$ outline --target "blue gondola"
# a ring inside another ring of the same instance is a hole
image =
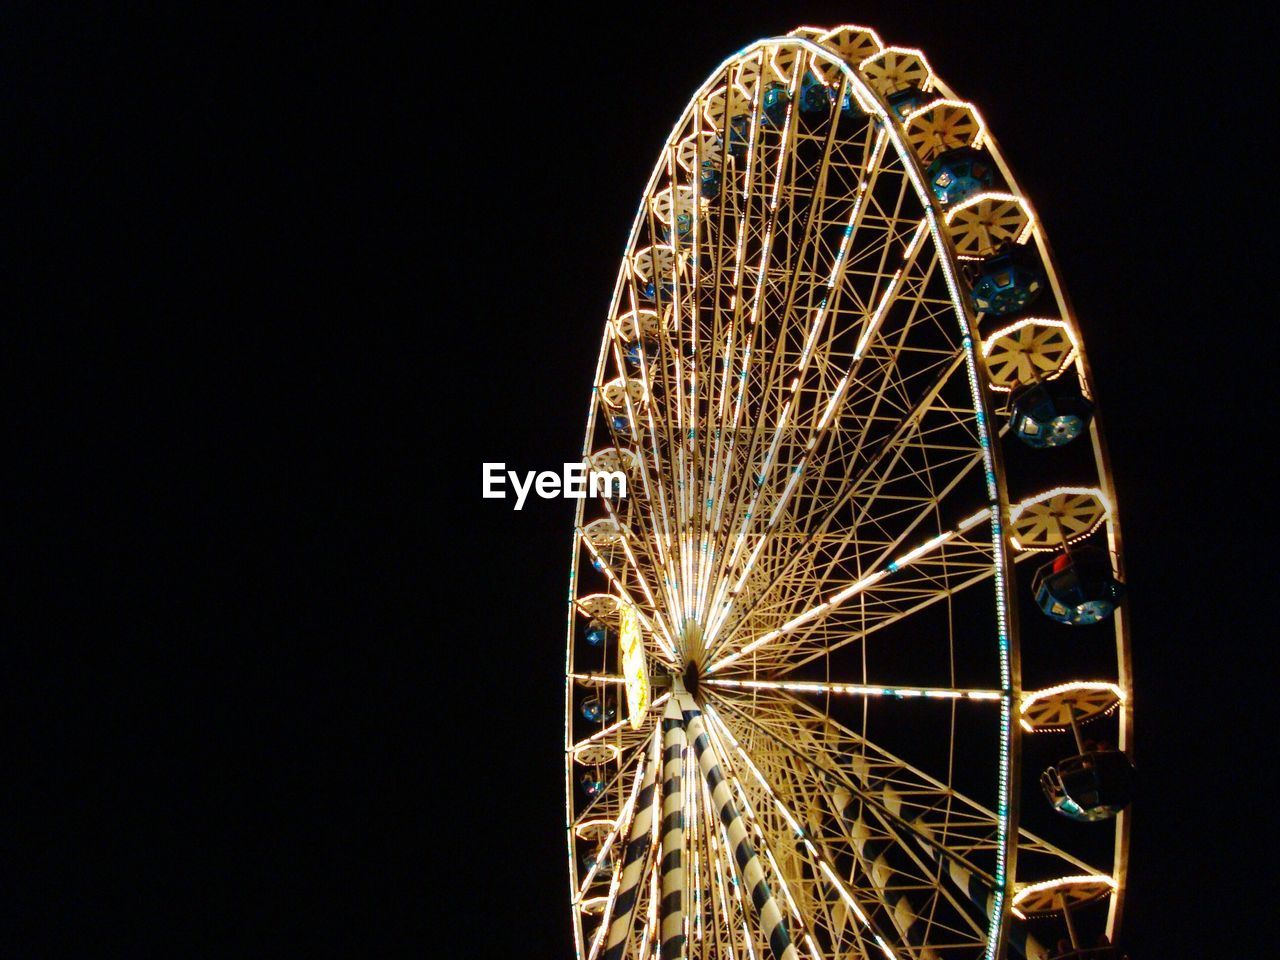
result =
[[[588,643],[593,646],[598,646],[606,641],[608,634],[608,628],[600,619],[592,619],[589,623],[586,632],[585,637]]]
[[[1124,584],[1115,578],[1107,551],[1098,549],[1082,549],[1061,555],[1037,571],[1032,582],[1032,591],[1036,603],[1047,617],[1061,623],[1072,625],[1089,625],[1097,623],[1111,616],[1124,593]]]
[[[693,215],[686,211],[675,215],[673,225],[663,227],[661,233],[664,240],[668,243],[672,242],[673,237],[677,237],[682,240],[687,240],[692,236],[693,228]]]
[[[592,696],[583,701],[581,708],[583,718],[591,722],[601,722],[605,720],[612,720],[616,714],[616,708],[610,705],[606,708],[598,696]]]
[[[971,147],[962,147],[941,153],[933,161],[927,169],[926,176],[931,189],[941,205],[945,207],[953,206],[991,187],[994,179],[994,166],[984,153]]]
[[[801,84],[799,103],[802,114],[813,115],[824,113],[829,111],[834,98],[833,91],[811,73],[807,72]]]
[[[1046,283],[1043,269],[1033,251],[1019,245],[1010,245],[978,265],[973,271],[970,298],[974,310],[992,316],[1004,316],[1029,306],[1042,292]]]
[[[774,126],[781,127],[785,120],[790,97],[786,84],[775,81],[767,85],[762,96],[762,112],[767,121]]]
[[[600,862],[596,875],[597,880],[606,880],[612,877],[614,870],[612,854],[606,854],[603,860],[598,859],[598,851],[584,856],[582,862],[584,871],[589,872]]]
[[[1041,777],[1041,787],[1050,803],[1059,814],[1080,822],[1094,822],[1112,818],[1131,802],[1134,769],[1126,754],[1117,750],[1094,750],[1070,757],[1045,770]]]
[[[699,188],[701,196],[708,199],[714,199],[720,191],[721,177],[717,164],[713,161],[707,160],[701,164],[699,183]]]
[[[740,161],[745,158],[750,128],[750,116],[746,114],[739,114],[730,118],[728,126],[728,153],[734,158]]]
[[[887,94],[885,99],[888,106],[900,120],[912,111],[926,104],[931,99],[930,95],[914,86],[910,86],[903,89]]]
[[[1080,391],[1078,377],[1064,376],[1054,380],[1031,384],[1016,390],[1011,399],[1011,427],[1018,439],[1029,446],[1038,449],[1065,445],[1084,433],[1093,416],[1094,406]]]

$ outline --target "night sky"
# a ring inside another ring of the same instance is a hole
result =
[[[50,356],[50,379],[20,409],[55,406],[69,425],[32,449],[71,489],[32,497],[45,529],[15,560],[50,570],[75,553],[94,573],[56,578],[44,632],[60,666],[22,690],[24,758],[65,747],[72,758],[39,777],[12,779],[9,826],[34,848],[7,868],[0,950],[5,956],[571,957],[563,842],[563,617],[573,502],[531,499],[522,512],[480,496],[481,462],[550,469],[577,457],[603,316],[633,213],[663,138],[702,78],[735,49],[802,24],[867,23],[889,44],[922,47],[938,75],[979,107],[1050,236],[1091,358],[1123,518],[1133,631],[1138,772],[1125,943],[1134,958],[1248,955],[1275,914],[1259,852],[1275,841],[1257,768],[1274,763],[1273,565],[1260,555],[1273,490],[1274,374],[1262,366],[1275,341],[1274,246],[1254,237],[1275,191],[1264,175],[1275,151],[1250,139],[1273,110],[1245,45],[1258,26],[1168,16],[1117,19],[1110,5],[868,3],[614,7],[579,16],[479,8],[456,19],[209,14],[197,20],[75,14],[14,30],[5,44],[42,88],[15,106],[31,166],[18,186],[55,188],[68,250],[85,256],[90,220],[118,265],[101,291],[58,283],[49,313],[87,328]]]

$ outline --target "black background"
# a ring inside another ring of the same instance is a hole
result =
[[[1135,957],[1248,955],[1268,925],[1272,794],[1258,774],[1274,763],[1273,570],[1261,551],[1271,519],[1275,246],[1264,238],[1274,152],[1252,138],[1270,115],[1255,23],[1223,21],[1221,13],[1120,15],[1112,5],[912,3],[534,9],[342,14],[86,10],[17,18],[6,32],[15,199],[31,201],[13,288],[33,296],[11,319],[12,415],[32,436],[14,445],[43,478],[16,489],[10,606],[34,616],[7,654],[15,764],[6,797],[0,952],[7,956],[569,956],[561,761],[563,614],[572,505],[532,499],[522,512],[479,496],[482,461],[545,470],[577,456],[600,325],[630,220],[660,143],[702,77],[737,48],[801,24],[869,23],[889,43],[921,47],[950,86],[978,104],[1051,236],[1090,351],[1124,516],[1134,637],[1140,798],[1134,822],[1126,943]]]

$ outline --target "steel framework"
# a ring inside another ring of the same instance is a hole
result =
[[[629,496],[579,501],[570,574],[565,745],[570,897],[579,958],[1046,957],[1057,924],[1091,925],[1114,941],[1124,900],[1128,814],[1085,828],[1050,822],[1044,836],[1021,823],[1023,737],[1074,729],[1076,715],[1110,724],[1120,751],[1132,743],[1132,705],[1125,609],[1089,628],[1088,681],[1055,676],[1053,689],[1024,693],[1022,654],[1064,642],[1057,626],[1028,621],[1026,561],[1088,541],[1103,544],[1120,578],[1120,533],[1102,431],[1095,417],[1072,457],[1023,471],[1005,463],[1014,387],[1071,376],[1091,398],[1088,364],[1042,228],[974,106],[957,98],[916,50],[886,46],[870,28],[844,25],[833,30],[804,28],[750,45],[721,64],[692,98],[662,149],[630,233],[603,333],[582,455],[588,466],[628,471]],[[1002,319],[977,310],[969,293],[973,265],[1015,246],[1035,252],[1048,284],[1035,309]],[[925,175],[936,158],[963,147],[982,152],[1004,181],[947,205]],[[651,704],[632,718],[614,636],[624,607],[642,624]],[[589,620],[609,631],[603,643],[583,639]]]

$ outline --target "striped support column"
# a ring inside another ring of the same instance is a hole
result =
[[[875,836],[863,817],[861,807],[862,801],[841,784],[834,789],[832,797],[841,815],[850,825],[850,835],[856,850],[860,856],[866,873],[881,899],[888,907],[890,922],[907,943],[918,949],[917,956],[923,960],[936,960],[937,953],[923,943],[923,924],[918,923],[919,917],[915,906],[905,894],[890,905],[888,887],[896,873],[901,873],[902,869],[895,869],[893,859],[898,852],[894,838],[890,836]],[[897,797],[886,787],[884,800],[891,810],[896,806]]]
[[[660,924],[661,945],[660,960],[677,960],[685,956],[684,909],[685,874],[684,863],[684,795],[682,787],[684,768],[684,756],[687,740],[680,710],[673,696],[667,705],[662,724],[664,739],[663,766],[663,798],[661,883]]]
[[[689,694],[677,694],[689,736],[692,740],[700,769],[710,789],[714,809],[726,829],[732,853],[756,911],[760,928],[766,938],[775,960],[800,960],[780,908],[765,878],[761,859],[752,846],[745,825],[734,804],[731,789],[713,751],[698,706]]]
[[[632,928],[632,921],[644,875],[650,849],[658,762],[655,749],[653,761],[648,764],[636,802],[628,841],[622,858],[621,871],[617,895],[614,904],[614,918],[609,928],[603,960],[621,960]],[[655,734],[655,741],[662,739]]]
[[[842,815],[851,825],[851,833],[855,846],[871,864],[870,874],[873,883],[882,894],[894,871],[889,861],[891,841],[870,839],[870,831],[859,813],[859,801],[845,786],[837,786],[833,792],[833,798]],[[984,917],[989,919],[993,906],[993,893],[984,881],[950,858],[947,859],[945,874],[965,897],[976,905]],[[1011,924],[1006,927],[1009,943],[1019,955],[1029,960],[1043,960],[1048,952],[1029,934],[1024,924]],[[855,762],[855,773],[871,793],[879,792],[884,808],[895,816],[905,819],[900,799],[891,786],[883,781],[871,783],[864,766],[860,773]],[[893,906],[894,923],[908,940],[917,946],[918,932],[914,927],[916,914],[909,900],[904,896]],[[939,851],[932,845],[916,837],[920,849],[937,863],[942,859]],[[916,821],[915,825],[922,835],[931,836],[928,827]],[[933,955],[930,950],[921,956]]]
[[[959,891],[971,901],[988,919],[994,910],[994,893],[986,881],[979,877],[951,858],[946,858],[945,874]],[[1029,933],[1026,924],[1014,922],[1006,926],[1008,941],[1017,953],[1028,960],[1046,960],[1049,951]],[[934,845],[933,832],[925,825],[917,822],[916,826],[929,842],[921,841],[920,846],[936,863],[943,859],[939,851]]]

